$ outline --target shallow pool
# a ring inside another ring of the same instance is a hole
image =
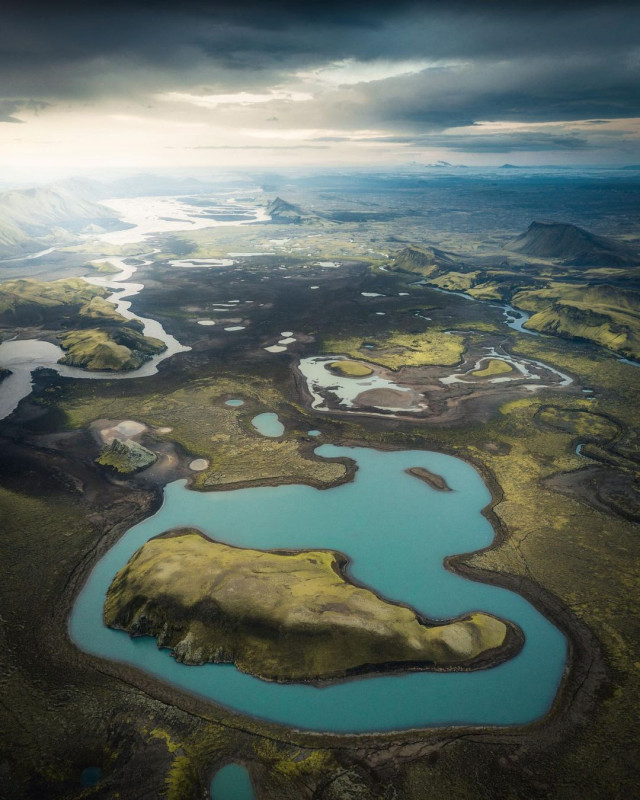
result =
[[[284,432],[285,429],[283,424],[279,420],[278,415],[272,412],[267,412],[255,416],[252,420],[252,424],[260,434],[266,437],[275,438],[281,436]]]

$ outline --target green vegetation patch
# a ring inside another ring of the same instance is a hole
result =
[[[551,428],[588,438],[607,442],[616,438],[621,432],[621,427],[614,421],[604,416],[586,411],[562,408],[554,406],[545,406],[536,413],[536,420]]]
[[[456,334],[449,334],[440,330],[430,329],[420,334],[393,332],[378,340],[376,349],[372,350],[364,347],[368,339],[359,337],[325,338],[322,343],[322,351],[328,353],[344,353],[354,358],[364,358],[369,362],[395,370],[405,366],[425,366],[432,365],[453,366],[460,362],[464,349],[464,338]]]
[[[240,670],[271,681],[323,681],[341,678],[350,673],[375,670],[376,666],[422,665],[424,669],[473,668],[491,650],[491,662],[512,653],[516,630],[498,618],[478,612],[441,625],[420,619],[411,608],[382,600],[371,591],[354,585],[345,578],[346,557],[334,551],[303,551],[284,553],[229,547],[192,530],[149,540],[115,577],[108,591],[103,617],[107,625],[138,635],[156,635],[160,644],[171,649],[175,659],[190,664],[234,662]]]
[[[328,364],[329,368],[333,371],[343,376],[356,378],[357,377],[365,377],[373,374],[373,370],[363,363],[355,361],[335,361]]]
[[[514,368],[508,363],[499,359],[491,359],[484,368],[475,370],[471,373],[473,376],[482,378],[500,375],[512,372]]]

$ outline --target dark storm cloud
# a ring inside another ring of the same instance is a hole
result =
[[[461,69],[429,70],[420,74],[339,89],[313,101],[304,112],[311,125],[338,128],[378,127],[414,134],[490,120],[533,122],[640,116],[640,50],[637,39],[640,11],[637,2],[504,2],[500,0],[413,2],[405,0],[325,0],[321,2],[193,2],[126,2],[115,0],[94,7],[87,3],[26,3],[3,9],[0,30],[0,81],[16,96],[33,97],[55,103],[97,102],[103,99],[153,104],[155,94],[174,91],[210,93],[256,91],[287,82],[296,71],[309,71],[340,59],[426,60],[437,63],[460,62]],[[13,110],[0,107],[0,121],[13,117]]]

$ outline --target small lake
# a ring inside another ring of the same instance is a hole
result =
[[[458,724],[505,725],[533,722],[549,710],[562,677],[566,659],[566,638],[522,596],[502,588],[464,579],[444,569],[442,560],[449,554],[472,551],[489,546],[495,537],[492,526],[480,513],[490,500],[490,494],[479,474],[468,463],[448,455],[421,451],[382,452],[371,449],[320,445],[315,452],[322,457],[348,456],[358,463],[355,481],[326,491],[300,485],[261,487],[205,493],[187,490],[183,480],[167,485],[161,510],[128,531],[96,565],[74,606],[70,622],[70,636],[81,649],[104,658],[125,662],[168,683],[245,714],[303,729],[348,733],[393,730]],[[236,546],[264,549],[328,548],[342,551],[350,557],[349,574],[382,595],[412,606],[427,616],[443,620],[480,609],[519,624],[526,637],[524,648],[515,658],[492,669],[473,672],[391,674],[352,680],[322,688],[304,685],[268,683],[238,671],[233,665],[186,666],[177,662],[150,637],[132,639],[127,633],[106,628],[101,621],[105,594],[115,574],[149,538],[178,526],[195,526],[214,539]],[[422,467],[443,476],[453,491],[440,493],[404,471],[410,467]]]
[[[255,416],[252,420],[252,424],[257,431],[262,435],[266,437],[275,438],[282,436],[285,430],[284,426],[280,421],[277,414],[271,412],[267,412]]]

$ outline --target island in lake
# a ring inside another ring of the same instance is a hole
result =
[[[269,552],[235,548],[210,540],[196,531],[176,531],[148,541],[115,577],[107,593],[104,615],[106,625],[128,631],[133,636],[156,636],[159,646],[169,648],[174,658],[186,664],[233,663],[241,670],[270,681],[320,683],[353,675],[397,669],[471,669],[496,664],[517,652],[523,641],[516,626],[480,612],[440,625],[419,618],[412,609],[383,601],[371,591],[351,584],[344,573],[349,561],[342,554],[329,551]]]

